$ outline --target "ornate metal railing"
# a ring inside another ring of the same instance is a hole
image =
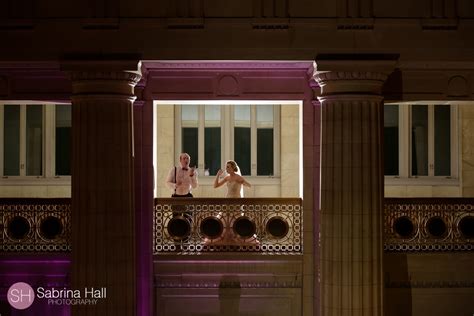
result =
[[[384,247],[386,251],[465,251],[474,249],[474,199],[462,198],[419,198],[413,199],[401,198],[397,199],[391,198],[385,199],[384,222]]]
[[[173,253],[193,254],[205,252],[256,252],[270,254],[301,254],[303,247],[303,215],[302,200],[297,198],[249,198],[245,199],[213,198],[161,198],[155,200],[154,221],[154,254]]]
[[[9,199],[0,199],[0,226],[1,230],[0,239],[0,250],[6,252],[45,252],[54,251],[58,252],[70,251],[70,238],[71,234],[70,211],[70,199],[54,199],[13,198]]]
[[[274,199],[270,198],[228,199],[173,199],[156,199],[153,216],[154,226],[154,239],[153,250],[154,254],[172,253],[180,252],[189,254],[203,252],[254,251],[252,252],[298,254],[302,252],[303,242],[303,212],[301,199]],[[453,198],[397,199],[389,198],[385,200],[384,219],[384,247],[386,251],[468,251],[474,249],[474,199],[462,198]],[[70,251],[71,224],[70,219],[70,199],[48,199],[0,198],[0,252],[61,252]]]

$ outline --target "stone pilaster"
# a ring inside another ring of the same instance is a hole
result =
[[[320,100],[322,109],[321,162],[321,192],[320,237],[321,305],[320,310],[322,316],[342,315],[379,316],[383,315],[382,244],[383,163],[382,157],[383,99],[381,95],[381,88],[387,76],[387,71],[380,71],[380,62],[371,69],[370,64],[365,60],[357,71],[357,62],[348,63],[339,61],[319,64],[314,76],[322,89]],[[322,68],[335,69],[332,71],[319,71]]]
[[[72,175],[72,288],[83,291],[85,287],[106,288],[107,297],[98,300],[97,305],[73,305],[73,315],[136,315],[136,248],[133,161],[133,116],[134,86],[141,77],[137,72],[137,62],[89,63],[70,63],[64,64],[63,69],[70,73],[73,88],[72,105],[73,152]]]

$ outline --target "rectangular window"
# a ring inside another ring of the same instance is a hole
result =
[[[428,106],[424,105],[412,105],[412,125],[411,129],[412,151],[412,170],[411,174],[414,176],[428,176]]]
[[[3,176],[20,176],[20,105],[4,105],[4,137],[3,141],[4,145],[4,165]]]
[[[384,110],[384,175],[399,175],[399,109],[398,105],[385,105]]]
[[[39,184],[38,179],[51,179],[56,176],[71,176],[71,104],[42,104],[30,102],[29,104],[0,104],[0,150],[1,154],[0,161],[0,175],[6,177],[20,177],[14,181],[34,181]]]
[[[403,180],[411,177],[416,178],[420,177],[419,182],[429,183],[429,181],[439,182],[441,178],[457,179],[458,175],[457,165],[458,145],[456,140],[458,132],[457,111],[457,106],[449,104],[435,104],[427,102],[423,104],[413,104],[405,103],[384,105],[384,171],[386,176],[395,176]],[[389,184],[395,184],[397,180],[387,178]]]
[[[56,109],[56,126],[55,159],[56,164],[55,169],[56,175],[71,175],[71,105],[56,105],[55,109]]]
[[[42,175],[42,160],[43,138],[43,105],[27,105],[26,108],[26,176],[38,176]]]
[[[234,110],[234,159],[239,166],[242,175],[251,175],[251,112],[250,105],[235,105]]]
[[[256,105],[257,115],[257,175],[266,176],[270,176],[274,174],[274,149],[273,120],[274,122],[273,113],[273,105]]]
[[[221,110],[219,105],[205,105],[205,141],[204,139],[205,146],[205,150],[204,154],[205,158],[205,170],[211,175],[216,175],[218,170],[221,168],[221,129],[220,125],[221,119]]]
[[[182,106],[181,111],[182,133],[182,152],[188,153],[191,157],[191,166],[199,166],[198,155],[199,143],[198,124],[199,120],[198,109],[198,105],[185,105],[187,106]]]
[[[197,165],[201,176],[215,176],[220,168],[225,168],[225,160],[235,160],[239,166],[242,175],[253,176],[279,176],[279,125],[280,106],[273,104],[220,104],[212,103],[204,104],[192,103],[177,105],[175,118],[177,138],[175,142],[176,156],[181,152],[188,152],[191,156],[191,166]]]

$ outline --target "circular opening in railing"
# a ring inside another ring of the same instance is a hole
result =
[[[464,216],[459,222],[459,230],[463,236],[463,237],[467,239],[471,239],[474,238],[474,216]]]
[[[242,238],[249,238],[253,236],[256,232],[256,227],[255,223],[245,216],[241,216],[235,220],[233,224],[233,228],[234,232]]]
[[[18,240],[22,240],[23,239],[27,236],[31,229],[30,223],[28,221],[25,217],[17,215],[18,216],[15,216],[8,222],[7,227],[7,233],[10,238]]]
[[[54,216],[48,216],[42,220],[40,224],[40,233],[43,238],[50,240],[56,239],[57,237],[63,233],[63,225],[60,220],[60,219]]]
[[[447,226],[443,219],[440,217],[433,217],[428,220],[426,224],[426,228],[429,234],[433,237],[437,238],[441,238],[446,235],[447,231]]]
[[[183,216],[179,216],[173,218],[168,222],[167,229],[169,235],[175,240],[180,240],[184,239],[190,235],[191,229],[191,225],[189,221],[185,218]]]
[[[279,239],[283,238],[287,235],[289,230],[289,226],[286,220],[285,221],[282,217],[276,216],[274,216],[267,221],[265,228],[267,233],[271,235],[273,237]]]
[[[404,239],[405,239],[409,238],[413,236],[415,232],[414,226],[412,220],[407,216],[403,216],[398,218],[393,222],[393,229],[396,234],[400,237]]]
[[[200,233],[207,238],[211,239],[215,239],[221,236],[223,231],[223,224],[221,220],[213,216],[210,216],[203,219],[200,224]]]

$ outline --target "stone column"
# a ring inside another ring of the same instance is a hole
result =
[[[134,86],[141,77],[137,71],[138,61],[130,62],[101,62],[70,62],[63,64],[63,70],[69,71],[73,88],[72,105],[72,149],[73,153],[72,170],[72,256],[71,289],[80,289],[83,294],[85,288],[106,289],[106,298],[99,299],[96,305],[73,305],[73,315],[136,315],[136,248],[133,161],[133,116]]]
[[[317,60],[314,77],[322,89],[319,99],[322,107],[321,164],[321,192],[320,237],[321,315],[383,316],[382,243],[383,168],[382,151],[383,105],[381,93],[382,85],[394,66],[394,61],[326,60]]]

